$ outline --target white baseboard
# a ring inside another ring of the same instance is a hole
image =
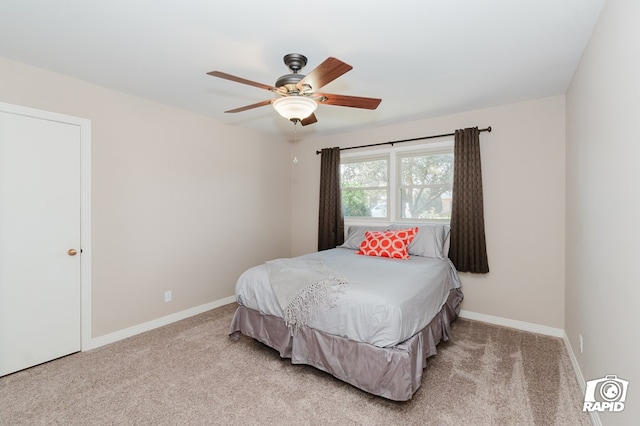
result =
[[[565,332],[563,337],[564,343],[566,348],[572,365],[576,374],[577,379],[580,386],[583,391],[586,389],[586,382],[583,376],[581,371],[576,357],[568,337]]]
[[[83,351],[96,348],[148,331],[203,313],[207,311],[236,301],[236,296],[232,296],[222,299],[172,314],[150,321],[92,339],[88,349],[83,347]]]
[[[563,338],[565,334],[563,329],[556,328],[510,319],[483,314],[469,311],[461,310],[459,317],[469,319],[517,329],[555,337]]]
[[[580,387],[584,395],[586,388],[586,382],[582,373],[569,339],[565,332],[563,338],[564,343],[568,353],[572,366]],[[598,412],[592,411],[590,415],[593,426],[603,426],[599,418]]]

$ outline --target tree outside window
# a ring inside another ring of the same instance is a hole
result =
[[[342,198],[344,217],[389,217],[385,204],[388,197],[389,158],[376,158],[372,159],[341,162]],[[385,208],[381,209],[383,204]]]
[[[402,209],[401,218],[428,219],[450,219],[451,215],[452,190],[453,182],[453,153],[441,153],[437,154],[404,155],[399,158],[400,189]]]

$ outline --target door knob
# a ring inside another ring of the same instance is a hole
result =
[[[75,256],[77,253],[78,252],[74,249],[69,249],[67,252],[68,255],[71,256]]]

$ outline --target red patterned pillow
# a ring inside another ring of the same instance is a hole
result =
[[[407,229],[381,232],[379,231],[365,231],[365,238],[361,244],[359,250],[355,254],[403,259],[409,259],[408,246],[418,231],[418,227]]]

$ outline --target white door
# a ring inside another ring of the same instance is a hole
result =
[[[0,111],[0,376],[79,351],[81,347],[80,236],[81,126],[19,114]]]

